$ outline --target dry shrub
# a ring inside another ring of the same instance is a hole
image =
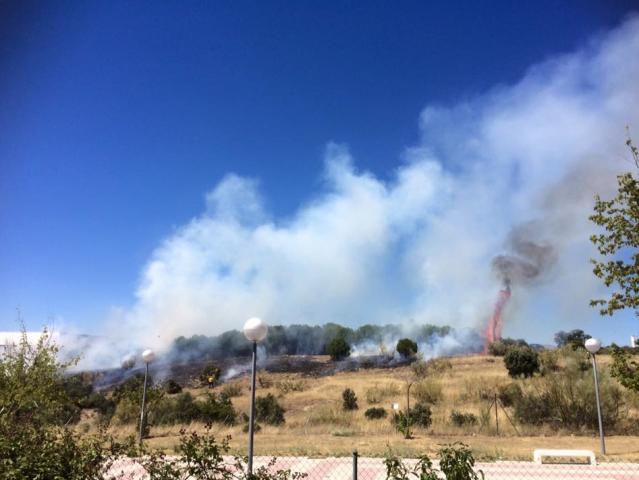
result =
[[[439,381],[432,379],[427,379],[413,385],[412,390],[413,395],[420,403],[435,404],[439,403],[443,398],[443,389],[441,384]]]
[[[442,357],[434,358],[427,361],[422,360],[414,362],[411,367],[416,377],[425,377],[431,375],[441,375],[452,370],[453,366],[449,359]]]
[[[348,427],[351,426],[353,418],[352,414],[346,412],[332,405],[321,405],[314,409],[307,419],[307,425],[311,426],[320,425],[332,425],[344,427]]]
[[[242,395],[244,388],[241,382],[237,381],[235,382],[226,383],[221,390],[221,394],[229,398],[238,397]]]
[[[291,392],[300,392],[304,391],[308,388],[308,384],[306,380],[298,378],[292,377],[285,377],[275,383],[275,386],[281,396]]]
[[[393,383],[388,383],[381,385],[377,384],[371,388],[366,391],[365,395],[367,403],[372,404],[379,403],[388,398],[393,397],[397,397],[401,392],[400,388],[397,384]]]
[[[483,377],[479,377],[469,378],[464,380],[464,388],[459,397],[460,401],[488,400],[492,400],[503,382],[502,380],[491,377]]]
[[[257,379],[258,385],[261,388],[266,389],[271,388],[274,384],[274,382],[273,377],[264,371],[260,371],[257,375]]]

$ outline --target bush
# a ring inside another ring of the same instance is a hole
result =
[[[438,452],[440,458],[439,465],[439,472],[433,467],[433,463],[427,455],[422,455],[414,465],[410,468],[398,457],[389,452],[384,461],[386,468],[386,480],[437,480],[444,477],[448,480],[476,480],[483,479],[484,475],[482,471],[474,472],[475,461],[471,451],[465,444],[458,443],[441,446]]]
[[[544,350],[539,353],[540,371],[541,375],[546,375],[551,373],[556,372],[560,369],[559,362],[559,351],[555,350]]]
[[[24,333],[19,344],[4,351],[0,357],[0,477],[4,479],[37,479],[94,480],[103,479],[103,474],[115,457],[125,452],[124,447],[102,434],[91,436],[79,436],[60,424],[64,422],[63,413],[72,402],[65,387],[65,371],[74,362],[59,362],[57,358],[58,349],[45,330],[35,345],[29,344]],[[79,397],[86,396],[87,388]]]
[[[237,412],[235,410],[229,397],[222,394],[218,397],[213,394],[208,394],[205,401],[200,403],[199,407],[201,414],[201,420],[208,423],[221,423],[229,425],[235,424],[237,416]]]
[[[166,381],[164,386],[166,393],[171,394],[177,394],[182,392],[182,388],[174,379],[170,379]]]
[[[102,417],[102,420],[107,422],[111,420],[115,412],[116,406],[115,402],[111,399],[108,399],[103,393],[95,392],[90,394],[87,398],[81,400],[79,403],[80,408],[85,409],[93,409],[98,411]]]
[[[525,347],[529,346],[527,342],[522,339],[517,339],[505,338],[491,343],[488,347],[488,353],[494,356],[504,356],[510,348],[515,347]]]
[[[328,344],[326,348],[327,353],[333,361],[337,361],[349,357],[351,352],[351,348],[348,342],[343,338],[343,337],[339,336],[332,339]]]
[[[411,368],[414,374],[418,378],[420,378],[435,374],[440,375],[452,369],[452,364],[448,358],[433,358],[425,362],[421,360],[412,363]]]
[[[453,425],[460,427],[464,427],[477,425],[478,419],[476,415],[472,413],[468,413],[460,412],[456,410],[453,410],[450,416],[450,420]]]
[[[285,421],[284,415],[285,411],[280,405],[274,395],[269,393],[264,397],[258,397],[256,400],[256,420],[271,425],[282,425]]]
[[[498,388],[498,398],[501,403],[504,407],[508,407],[512,406],[521,398],[522,394],[522,390],[519,384],[515,383],[508,383],[510,384],[503,385]]]
[[[365,411],[365,417],[370,420],[377,419],[386,418],[387,416],[387,412],[384,408],[380,407],[371,407]]]
[[[247,466],[245,457],[238,456],[230,457],[230,437],[225,438],[219,443],[210,432],[211,425],[207,425],[207,429],[204,435],[193,432],[188,433],[182,429],[180,433],[180,443],[176,449],[177,455],[168,456],[162,451],[147,452],[140,456],[141,463],[149,478],[165,480],[182,480],[187,478],[229,480],[240,480],[246,477]],[[252,479],[257,480],[297,480],[305,477],[305,474],[293,473],[289,470],[275,470],[276,459],[274,458],[267,464],[254,469]]]
[[[291,392],[301,392],[307,389],[308,386],[306,381],[303,379],[299,379],[292,377],[286,377],[276,383],[276,387],[281,396]]]
[[[590,372],[582,372],[577,370],[569,371],[565,370],[558,373],[539,378],[536,382],[535,387],[522,392],[521,396],[515,399],[513,406],[515,417],[521,424],[540,425],[544,424],[557,429],[565,428],[576,430],[581,430],[585,429],[594,430],[598,429],[598,419],[595,398],[594,383]],[[602,372],[600,379],[600,394],[604,427],[608,430],[613,430],[623,415],[621,409],[623,396],[619,388],[611,382],[609,377]]]
[[[376,385],[367,390],[365,394],[366,400],[369,404],[374,404],[379,403],[387,398],[394,397],[400,394],[400,389],[398,385],[394,383],[390,383],[380,386]]]
[[[354,410],[358,409],[357,397],[356,397],[355,393],[352,389],[348,388],[342,392],[342,397],[343,401],[342,405],[344,410],[348,411],[350,410]]]
[[[421,403],[436,404],[442,400],[443,396],[443,390],[440,382],[435,380],[427,379],[413,385],[412,392],[415,398]]]
[[[402,411],[394,413],[391,421],[398,431],[405,434],[407,427],[418,426],[416,427],[428,428],[432,423],[432,413],[430,407],[424,404],[418,404],[409,410],[408,416]]]
[[[418,349],[418,345],[413,341],[407,338],[403,338],[398,341],[396,347],[396,351],[404,358],[411,358],[417,353]]]
[[[539,361],[539,354],[530,347],[511,347],[504,356],[504,363],[508,372],[511,377],[532,377],[534,373],[539,371],[540,366]]]
[[[226,383],[222,389],[221,395],[222,395],[228,398],[232,398],[236,397],[241,396],[243,391],[243,385],[239,382],[232,382],[230,383]]]

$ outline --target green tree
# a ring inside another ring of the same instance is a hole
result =
[[[415,342],[408,338],[403,338],[398,341],[396,347],[396,351],[404,358],[408,358],[412,357],[416,354],[418,350],[418,346]]]
[[[350,356],[351,348],[349,344],[341,335],[332,339],[327,346],[327,352],[330,356],[333,361],[341,360]]]
[[[91,436],[78,436],[64,426],[68,421],[67,415],[71,401],[65,389],[65,371],[75,361],[63,362],[58,361],[58,348],[45,330],[35,345],[29,344],[24,331],[20,343],[4,352],[0,357],[0,479],[36,479],[95,480],[104,478],[104,473],[114,458],[123,453],[124,446],[111,442],[102,434]]]
[[[513,347],[509,349],[504,357],[504,363],[511,377],[532,377],[534,373],[539,371],[540,368],[539,357],[538,353],[530,347]]]
[[[570,331],[561,331],[557,332],[554,336],[554,340],[558,347],[570,346],[571,348],[576,349],[584,348],[585,341],[591,337],[591,335],[587,334],[581,329],[575,329]]]
[[[601,315],[610,315],[619,310],[634,309],[635,315],[639,316],[639,180],[629,171],[617,177],[618,189],[617,194],[612,200],[603,200],[597,195],[595,199],[594,213],[589,219],[603,229],[602,233],[592,235],[591,240],[603,258],[602,260],[592,260],[594,274],[602,280],[606,287],[614,287],[613,291],[607,299],[595,299],[590,302],[592,306],[599,306]],[[614,361],[610,372],[624,385],[635,391],[639,391],[639,383],[636,379],[637,368],[628,355],[618,353],[613,356]],[[635,164],[639,169],[639,149],[628,139],[627,144]]]

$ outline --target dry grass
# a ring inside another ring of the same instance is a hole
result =
[[[598,438],[594,436],[561,435],[543,428],[519,428],[519,437],[502,410],[498,412],[500,435],[496,435],[494,410],[487,410],[498,386],[511,381],[500,358],[474,356],[450,358],[453,368],[441,373],[434,373],[426,380],[424,389],[441,390],[441,400],[432,406],[434,424],[428,429],[415,429],[414,440],[404,440],[392,427],[388,419],[369,420],[364,417],[364,412],[370,403],[390,410],[392,402],[399,403],[403,408],[406,402],[406,379],[414,378],[410,367],[391,369],[375,369],[339,373],[333,376],[310,379],[290,374],[263,374],[265,387],[259,388],[258,395],[274,393],[286,411],[286,424],[280,427],[263,426],[255,439],[256,452],[261,455],[307,455],[311,456],[348,455],[356,448],[362,455],[383,455],[390,445],[398,454],[412,456],[437,450],[439,444],[461,441],[470,445],[478,457],[484,459],[531,459],[533,448],[586,448],[598,451]],[[614,436],[607,439],[609,456],[614,458],[639,459],[639,436]],[[186,426],[153,427],[151,431],[150,445],[170,450],[176,445],[180,428],[203,429],[203,425],[193,424]],[[245,451],[247,438],[240,425],[232,427],[215,426],[217,436],[232,435],[232,446],[239,454]],[[474,413],[480,420],[477,426],[463,428],[451,426],[450,415],[452,409]],[[246,378],[235,381],[242,393],[231,400],[239,412],[248,411],[249,401],[248,383]],[[357,394],[360,410],[345,413],[341,408],[341,392],[349,387]],[[112,431],[121,436],[134,433],[134,426],[118,426]],[[189,389],[196,396],[205,394],[207,389]],[[424,393],[418,389],[412,391],[413,401]],[[609,362],[604,356],[600,364],[604,366]],[[228,386],[215,388],[218,393]]]

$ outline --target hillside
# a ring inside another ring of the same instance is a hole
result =
[[[438,444],[462,441],[472,446],[479,458],[489,459],[508,458],[529,459],[533,448],[552,447],[599,449],[595,430],[529,425],[515,421],[512,407],[498,408],[499,435],[496,428],[494,407],[488,410],[500,386],[512,383],[500,357],[480,356],[460,356],[438,361],[425,377],[416,379],[412,367],[362,369],[321,376],[299,373],[282,373],[260,372],[257,397],[273,393],[285,410],[285,424],[280,426],[262,425],[256,436],[256,452],[261,455],[349,455],[355,448],[363,455],[382,456],[389,447],[404,455],[414,456],[423,451],[433,452]],[[414,439],[406,440],[394,428],[389,419],[368,420],[363,413],[370,407],[383,407],[392,415],[392,402],[405,408],[407,381],[416,381],[411,389],[411,404],[427,399],[432,409],[432,425],[428,428],[413,428]],[[627,426],[634,424],[630,419],[636,417],[639,403],[635,395],[619,389],[623,396],[619,401],[619,421],[613,435],[608,436],[608,449],[610,457],[639,459],[637,431]],[[212,392],[230,394],[234,408],[239,412],[248,412],[249,398],[248,379],[246,375],[213,388]],[[203,424],[193,423],[188,425],[153,425],[148,440],[149,445],[170,449],[176,444],[180,428],[202,429]],[[241,419],[235,426],[214,425],[214,432],[220,436],[232,435],[232,448],[244,452],[247,439]],[[351,412],[343,412],[341,393],[346,388],[351,388],[357,394],[359,409]],[[454,411],[475,414],[477,424],[460,427],[452,424],[450,414]],[[110,429],[119,436],[134,434],[134,425],[118,424],[117,412]],[[212,391],[207,388],[186,388],[185,390],[201,401]],[[86,412],[78,428],[86,430],[95,428],[94,417]],[[515,380],[525,388],[534,388],[539,379]],[[600,362],[604,375],[609,358],[601,355]],[[315,360],[329,362],[326,358]],[[585,403],[595,400],[585,398]]]

